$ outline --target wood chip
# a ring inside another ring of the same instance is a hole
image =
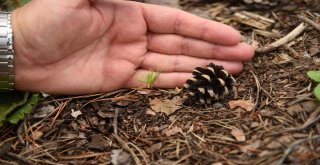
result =
[[[265,30],[271,26],[275,21],[271,19],[267,18],[257,14],[245,11],[240,11],[242,12],[236,12],[233,17],[234,20],[238,22],[255,28]]]
[[[237,128],[233,128],[231,131],[231,134],[237,141],[242,142],[246,141],[246,138],[243,131],[242,130]]]

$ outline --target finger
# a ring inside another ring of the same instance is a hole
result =
[[[187,79],[188,79],[193,76],[192,75],[191,73],[177,72],[173,72],[169,73],[160,73],[159,77],[157,78],[155,82],[151,84],[153,86],[151,87],[164,88],[171,88],[180,87],[185,83]],[[134,76],[127,82],[126,87],[128,88],[143,87],[147,87],[147,84],[143,82],[145,79],[146,74],[151,71],[140,69],[138,70],[137,70]]]
[[[241,34],[231,27],[224,24],[218,22],[205,19],[180,10],[166,7],[162,7],[154,5],[148,4],[142,6],[147,26],[149,31],[157,33],[165,33],[178,34],[186,36],[200,39],[218,44],[227,45],[235,45],[239,43],[241,38]]]
[[[241,62],[237,61],[215,60],[217,59],[206,59],[187,56],[181,55],[169,55],[151,52],[148,52],[143,62],[140,67],[147,70],[151,69],[156,70],[158,70],[162,72],[190,72],[196,67],[204,67],[210,63],[211,62],[217,65],[222,65],[228,71],[234,74],[234,73],[238,73],[243,69],[243,65]]]
[[[47,4],[50,3],[54,3],[52,4],[50,5],[60,5],[65,6],[71,8],[79,8],[88,7],[92,1],[93,0],[67,0],[69,1],[61,0],[57,0],[53,1],[43,1],[43,5],[47,6],[51,4]],[[42,1],[34,1],[34,3],[38,3]],[[29,1],[32,3],[33,3],[33,1]]]
[[[254,51],[253,47],[247,44],[243,43],[238,44],[234,46],[226,46],[214,44],[202,40],[171,34],[162,34],[148,33],[148,42],[147,47],[150,51],[166,54],[177,54],[186,55],[205,58],[212,58],[230,60],[241,61],[248,60],[253,57]]]

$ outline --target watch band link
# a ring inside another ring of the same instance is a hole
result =
[[[9,12],[0,12],[0,91],[14,90],[14,80],[13,61],[14,57],[13,44],[13,38],[11,22],[11,13]]]

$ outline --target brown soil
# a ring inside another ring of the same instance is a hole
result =
[[[105,94],[74,97],[50,97],[34,108],[34,112],[28,116],[19,126],[9,125],[0,128],[0,164],[111,164],[111,161],[118,161],[114,164],[182,164],[210,164],[214,165],[231,164],[241,164],[245,165],[260,164],[266,165],[295,164],[320,164],[320,123],[320,103],[312,96],[312,90],[315,85],[306,75],[307,71],[320,68],[320,30],[306,22],[307,26],[302,33],[289,42],[272,51],[264,53],[257,53],[253,59],[245,63],[244,71],[240,74],[234,76],[237,80],[235,96],[230,100],[236,100],[238,106],[233,106],[229,99],[207,106],[196,105],[190,106],[185,105],[180,109],[168,116],[163,113],[155,113],[151,108],[150,99],[159,98],[166,100],[171,99],[175,94],[175,90],[152,89],[152,91],[141,89],[120,90]],[[256,6],[245,3],[225,1],[205,3],[193,0],[185,2],[187,5],[180,7],[190,12],[231,25],[241,31],[245,41],[261,48],[268,45],[286,35],[303,22],[298,15],[306,17],[320,25],[319,2],[298,0],[292,1],[282,1],[278,6],[264,6],[265,10],[258,10]],[[272,20],[263,22],[262,18],[256,19],[250,26],[234,15],[244,11],[254,13]],[[171,2],[170,6],[179,7],[177,3]],[[255,27],[259,22],[266,26]],[[78,111],[83,113],[76,117]],[[40,112],[47,112],[41,116]]]

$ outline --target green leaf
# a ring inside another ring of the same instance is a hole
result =
[[[26,116],[24,115],[31,112],[34,105],[40,100],[42,100],[42,96],[38,93],[35,93],[30,96],[25,104],[20,107],[18,107],[16,111],[9,116],[7,120],[11,123],[13,124],[17,124],[19,120],[21,120]]]
[[[10,91],[12,92],[6,92],[0,93],[0,128],[6,120],[8,114],[9,114],[15,110],[15,108],[16,108],[22,105],[27,101],[29,94],[24,92]]]
[[[320,101],[320,82],[315,88],[313,92],[314,92],[315,97]]]
[[[307,73],[308,77],[317,82],[320,82],[320,71],[308,71]]]
[[[1,1],[1,3],[2,7],[3,5],[6,6],[7,10],[12,11],[17,8],[22,6],[29,2],[31,0],[5,0]]]
[[[31,0],[21,0],[21,3],[24,5],[30,1]]]

